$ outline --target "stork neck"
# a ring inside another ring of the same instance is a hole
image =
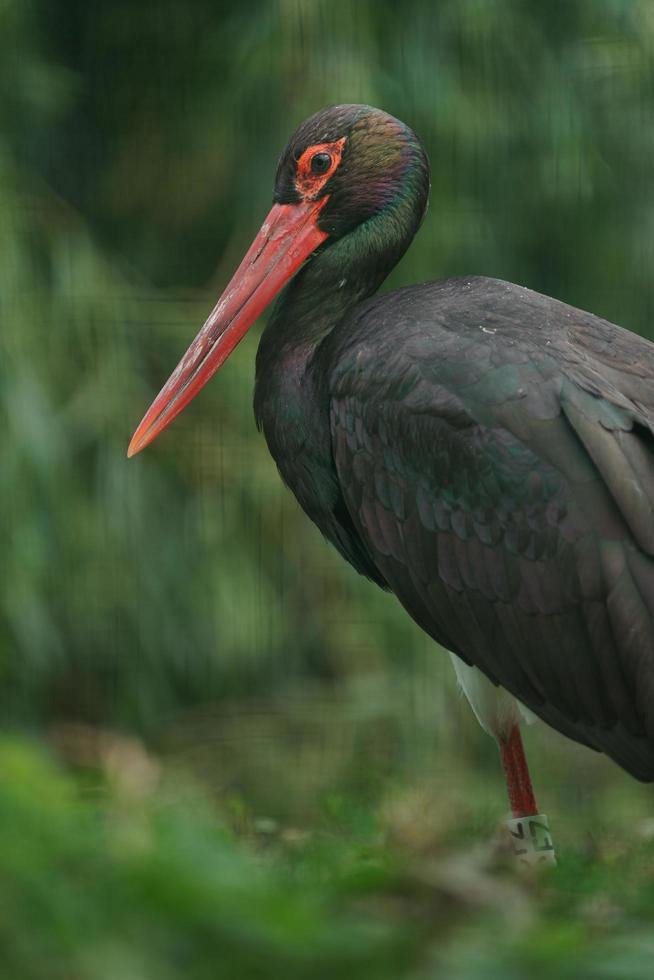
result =
[[[401,257],[413,238],[421,217],[406,208],[388,209],[338,240],[329,244],[306,264],[280,296],[262,335],[257,356],[257,385],[276,363],[290,358],[295,362],[300,358],[309,358],[317,346],[337,325],[351,308],[374,293]]]
[[[374,293],[410,243],[421,216],[403,212],[404,221],[390,219],[387,211],[326,246],[306,263],[279,298],[262,336],[257,354],[254,405],[255,416],[282,476],[308,514],[329,534],[329,528],[323,519],[333,511],[339,493],[332,459],[325,371],[310,369],[320,360],[313,355],[325,349],[321,344],[359,302]]]

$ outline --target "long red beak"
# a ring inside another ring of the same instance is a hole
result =
[[[127,455],[131,457],[142,450],[174,420],[220,367],[264,309],[309,256],[329,236],[317,226],[318,213],[328,200],[324,199],[296,204],[274,205],[230,282],[200,331],[143,418],[130,443]]]

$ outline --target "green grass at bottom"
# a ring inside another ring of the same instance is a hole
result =
[[[342,795],[325,802],[323,819],[313,828],[280,827],[274,820],[242,818],[240,838],[197,786],[177,772],[173,779],[135,743],[118,741],[103,754],[103,775],[95,781],[65,771],[36,744],[7,737],[0,744],[0,976],[4,980],[246,980],[332,980],[405,980],[494,978],[651,978],[654,950],[654,841],[645,831],[629,838],[605,831],[593,843],[570,841],[557,868],[536,875],[519,872],[496,841],[481,836],[475,820],[429,834],[430,807],[417,805],[409,790],[398,789],[393,800],[363,813],[361,802]]]

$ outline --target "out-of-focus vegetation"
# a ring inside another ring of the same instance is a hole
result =
[[[86,767],[85,794],[32,749],[5,739],[0,745],[0,820],[2,977],[24,980],[133,980],[331,980],[336,976],[351,980],[484,980],[557,977],[566,980],[650,980],[654,945],[650,919],[653,900],[654,827],[631,823],[598,833],[591,847],[570,846],[562,866],[545,874],[517,877],[501,847],[488,842],[469,843],[480,831],[470,814],[435,828],[422,800],[404,795],[379,813],[362,813],[342,800],[328,808],[309,832],[254,818],[244,808],[226,818],[239,827],[241,841],[194,787],[167,780],[165,771],[134,741],[76,731],[66,733],[69,752],[77,745]]]
[[[0,975],[10,979],[197,977],[638,977],[652,960],[650,924],[654,913],[653,795],[607,761],[538,726],[527,735],[540,798],[555,831],[562,863],[539,884],[514,879],[484,846],[505,809],[495,749],[457,696],[446,659],[390,598],[356,576],[323,541],[285,491],[252,420],[250,403],[256,336],[248,337],[207,390],[150,450],[128,463],[124,453],[131,432],[239,260],[269,206],[276,157],[296,124],[321,105],[349,100],[378,104],[413,125],[427,145],[433,168],[431,211],[390,285],[460,273],[486,273],[530,285],[654,337],[654,9],[649,0],[404,0],[262,0],[237,3],[7,0],[0,4],[0,376],[1,465],[0,709],[4,727],[43,738],[73,772],[62,776],[34,750],[8,740],[0,754]]]

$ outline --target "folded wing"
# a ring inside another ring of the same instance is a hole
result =
[[[404,290],[371,302],[354,320],[345,324],[322,355],[329,359],[332,445],[340,485],[350,515],[379,572],[416,621],[438,641],[510,691],[554,728],[608,754],[639,779],[654,780],[654,448],[651,382],[654,378],[654,349],[647,342],[600,319],[518,287],[490,280],[457,280]]]

